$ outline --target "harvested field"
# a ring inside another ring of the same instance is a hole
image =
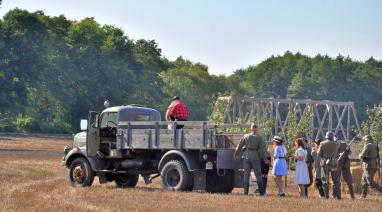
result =
[[[270,180],[267,197],[242,196],[242,189],[235,189],[233,194],[227,195],[213,194],[198,192],[170,192],[162,190],[158,179],[151,185],[144,185],[141,179],[136,189],[119,189],[112,183],[101,185],[96,180],[92,187],[86,188],[73,188],[68,185],[66,178],[67,171],[60,163],[64,146],[70,144],[71,140],[58,138],[0,137],[0,207],[2,211],[243,211],[258,210],[270,211],[283,210],[300,211],[304,210],[315,211],[382,211],[382,196],[372,194],[365,200],[350,200],[348,194],[344,194],[342,201],[319,199],[316,191],[311,186],[309,199],[298,199],[297,187],[290,182],[287,191],[287,197],[280,199],[277,195],[274,180]],[[293,176],[287,177],[292,182]]]

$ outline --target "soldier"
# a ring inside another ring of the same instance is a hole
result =
[[[319,146],[322,141],[321,139],[318,139],[314,141],[315,145],[313,148],[311,153],[314,160],[313,167],[314,165],[314,169],[315,185],[319,192],[319,196],[322,198],[326,197],[323,189],[321,170],[321,166],[320,165],[321,159],[317,154]]]
[[[350,161],[348,155],[352,154],[350,149],[347,150],[347,144],[344,142],[339,142],[339,150],[338,150],[340,154],[346,152],[344,151],[349,151],[348,154],[344,154],[346,155],[342,162],[339,164],[338,171],[338,176],[341,176],[342,173],[343,180],[344,179],[348,186],[351,199],[353,199],[355,198],[353,186],[352,177],[350,169]]]
[[[306,184],[305,187],[305,194],[308,198],[308,188],[312,185],[313,181],[313,163],[314,161],[311,152],[312,152],[312,148],[310,147],[308,143],[308,139],[304,137],[300,138],[304,141],[304,148],[307,152],[307,159],[306,161],[308,169],[309,176],[310,180],[309,184]]]
[[[261,162],[261,168],[262,176],[264,187],[264,193],[266,193],[268,178],[268,174],[270,169],[271,157],[268,150],[268,146],[266,143],[266,147],[264,147],[266,151],[265,152],[265,159],[262,159]]]
[[[326,199],[330,198],[329,197],[329,189],[328,180],[329,174],[331,175],[333,183],[334,198],[339,199],[341,199],[340,180],[337,169],[338,144],[333,140],[334,136],[333,132],[329,131],[328,131],[325,136],[326,140],[322,142],[321,143],[318,150],[317,155],[321,157],[321,165],[320,163],[321,168],[322,180],[325,196]]]
[[[368,191],[368,187],[369,185],[373,188],[377,190],[382,193],[382,189],[374,180],[374,176],[378,168],[379,168],[377,164],[378,152],[378,147],[377,145],[373,143],[373,139],[371,135],[367,135],[363,137],[363,139],[366,143],[362,151],[359,156],[362,162],[363,171],[362,179],[361,184],[362,182],[362,194],[361,198],[366,198]]]
[[[252,168],[255,174],[255,175],[261,197],[265,195],[265,190],[261,170],[261,159],[264,159],[266,163],[270,163],[265,157],[266,146],[261,136],[257,135],[257,127],[255,124],[251,124],[251,130],[252,132],[243,136],[238,145],[235,152],[234,157],[236,160],[241,155],[244,160],[244,190],[244,195],[248,195],[249,183],[249,179]]]

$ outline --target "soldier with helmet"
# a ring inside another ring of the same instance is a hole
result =
[[[350,160],[348,155],[352,153],[351,152],[350,146],[348,149],[348,145],[344,142],[337,141],[339,145],[339,153],[345,154],[345,151],[348,151],[347,152],[344,158],[338,165],[339,165],[338,170],[339,174],[338,175],[343,177],[344,180],[348,186],[349,191],[351,199],[354,199],[355,197],[353,186],[353,182],[350,167]]]
[[[382,193],[382,189],[374,180],[374,176],[379,167],[378,166],[377,160],[379,152],[378,151],[378,147],[377,145],[373,143],[373,139],[371,135],[367,135],[363,137],[363,139],[365,141],[365,145],[362,151],[359,156],[362,162],[363,171],[362,179],[361,184],[362,182],[362,194],[361,198],[366,198],[368,191],[368,187],[369,185],[373,188],[377,190]]]
[[[243,166],[244,170],[244,195],[248,195],[250,174],[252,170],[254,171],[259,190],[261,196],[265,196],[265,189],[262,176],[261,165],[262,158],[266,163],[270,162],[265,158],[266,154],[266,145],[263,140],[261,136],[257,134],[257,127],[255,124],[251,124],[251,130],[252,132],[243,136],[236,148],[234,155],[234,159],[239,159],[240,155],[244,162]]]
[[[338,145],[334,140],[334,133],[330,131],[328,131],[325,136],[326,140],[320,143],[320,145],[317,154],[321,159],[320,164],[322,172],[321,174],[322,174],[321,178],[322,180],[325,197],[325,198],[329,199],[329,187],[328,180],[329,174],[331,175],[333,183],[333,190],[334,198],[338,199],[342,199],[341,198],[340,179],[338,174],[337,167]]]

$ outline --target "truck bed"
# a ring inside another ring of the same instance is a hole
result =
[[[174,149],[199,150],[230,148],[234,147],[237,142],[236,139],[244,134],[242,133],[231,133],[227,135],[219,132],[219,128],[223,128],[222,124],[218,126],[211,122],[194,121],[172,122],[147,122],[137,121],[135,122],[119,122],[117,129],[116,148],[120,150],[127,149],[161,149],[165,150]],[[246,127],[246,125],[232,125],[223,127]],[[179,125],[183,125],[183,129],[175,129]],[[172,125],[172,129],[168,129],[168,125]]]

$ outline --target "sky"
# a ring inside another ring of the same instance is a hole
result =
[[[63,14],[69,19],[78,21],[88,17],[93,17],[101,24],[109,24],[121,28],[129,38],[136,40],[141,39],[155,40],[166,58],[173,60],[180,56],[193,62],[199,62],[208,66],[210,73],[218,75],[222,74],[229,75],[238,69],[258,64],[273,55],[283,55],[286,51],[297,52],[311,56],[319,54],[328,55],[334,57],[338,55],[349,56],[356,60],[363,61],[371,57],[382,61],[382,0],[262,0],[193,0],[189,1],[173,0],[110,0],[3,0],[0,10],[1,19],[6,12],[17,7],[32,12],[41,9],[46,15],[55,16]]]

